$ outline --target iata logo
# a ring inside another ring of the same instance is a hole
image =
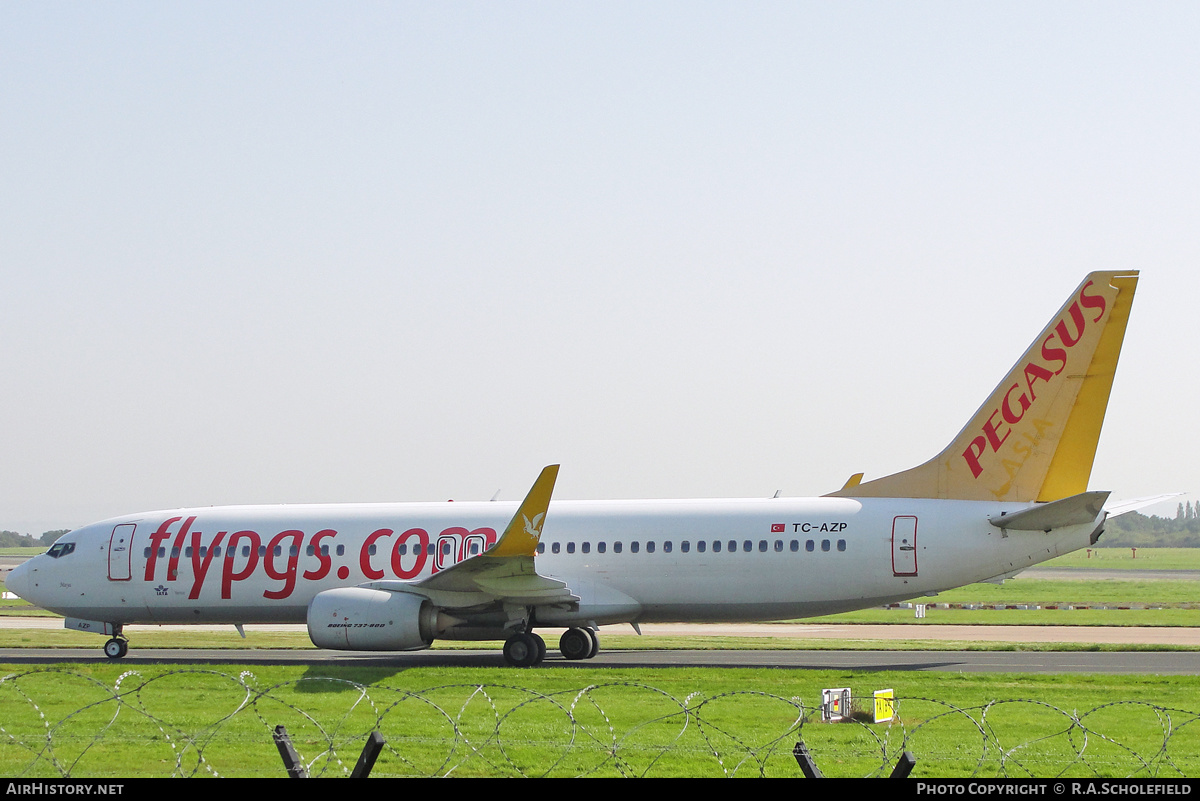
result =
[[[978,478],[984,470],[979,460],[988,449],[996,454],[1012,432],[1011,428],[1022,420],[1038,397],[1039,381],[1048,385],[1067,367],[1069,351],[1082,341],[1089,327],[1099,322],[1107,310],[1105,297],[1088,293],[1094,282],[1088,281],[1081,290],[1079,295],[1040,346],[1040,361],[1030,360],[1023,366],[1021,379],[1007,388],[998,406],[994,408],[962,455],[974,477]],[[1084,309],[1095,310],[1093,315],[1085,314]]]

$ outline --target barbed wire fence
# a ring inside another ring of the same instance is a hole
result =
[[[752,690],[678,696],[644,683],[615,682],[550,693],[504,684],[451,684],[414,690],[326,677],[306,677],[263,686],[250,671],[234,675],[191,667],[146,678],[134,670],[122,674],[112,686],[69,668],[44,668],[0,677],[0,774],[12,778],[287,776],[273,737],[277,727],[284,727],[306,776],[348,777],[373,731],[384,740],[372,776],[446,776],[793,777],[801,776],[793,750],[801,740],[825,777],[887,777],[906,751],[917,757],[913,777],[1041,778],[1177,778],[1200,775],[1200,713],[1142,701],[1109,701],[1086,711],[1070,710],[1032,699],[999,700],[965,707],[930,698],[896,698],[897,718],[877,725],[856,714],[842,724],[823,723],[819,705],[806,705],[801,699]]]

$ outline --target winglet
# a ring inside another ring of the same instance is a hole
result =
[[[536,550],[560,465],[551,465],[544,468],[498,541],[485,555],[492,557],[533,556]]]

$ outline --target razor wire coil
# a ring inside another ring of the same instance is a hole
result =
[[[827,776],[886,777],[903,751],[918,755],[915,777],[1048,778],[1176,778],[1200,775],[1200,713],[1145,701],[1113,700],[1086,710],[1068,710],[1034,699],[994,700],[974,706],[960,706],[931,698],[897,698],[898,719],[883,725],[856,719],[846,724],[822,724],[820,710],[798,699],[756,690],[678,696],[644,683],[615,682],[547,692],[506,684],[446,684],[417,690],[316,676],[263,685],[249,670],[236,675],[192,667],[150,676],[127,670],[111,685],[65,668],[45,668],[0,676],[0,775],[17,778],[282,776],[283,770],[272,743],[272,730],[283,722],[309,776],[348,777],[370,732],[379,730],[386,742],[373,776],[713,776],[797,776],[792,747],[802,739]]]

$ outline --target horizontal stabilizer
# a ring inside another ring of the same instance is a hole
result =
[[[1104,504],[1110,493],[1106,491],[1097,491],[1078,494],[1059,500],[1031,507],[1015,513],[990,517],[989,522],[993,525],[1006,530],[1039,531],[1049,531],[1053,529],[1093,522],[1102,512]]]
[[[1105,509],[1109,517],[1114,517],[1159,503],[1184,494],[1185,493],[1168,493],[1159,495],[1121,501],[1106,505]]]

